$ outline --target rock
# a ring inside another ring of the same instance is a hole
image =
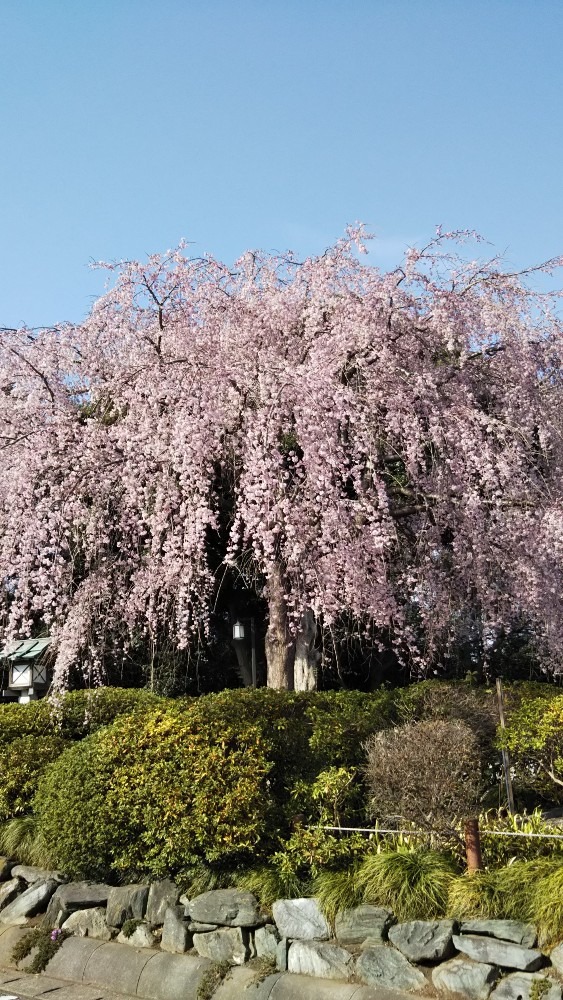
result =
[[[507,976],[502,979],[491,995],[491,1000],[530,1000],[534,983],[538,983],[533,993],[543,1000],[561,1000],[561,985],[553,979],[542,975],[519,972]]]
[[[151,884],[149,890],[145,917],[148,923],[156,926],[164,924],[165,916],[167,909],[174,906],[178,903],[180,892],[174,882],[168,879],[165,879]]]
[[[126,936],[123,932],[120,932],[117,938],[117,943],[127,944],[133,947],[142,948],[153,948],[156,942],[156,938],[154,934],[146,923],[142,923],[138,925],[130,936]]]
[[[198,954],[217,962],[227,961],[234,965],[243,965],[250,955],[249,940],[249,931],[238,926],[218,928],[218,930],[202,934],[194,934],[193,944]]]
[[[203,933],[219,929],[217,924],[211,924],[196,922],[189,922],[188,927],[189,931],[193,933]]]
[[[339,911],[336,916],[335,923],[335,935],[338,941],[347,945],[359,945],[369,938],[374,944],[378,941],[384,941],[387,937],[387,932],[393,921],[393,914],[388,910],[380,907],[368,905],[361,905],[353,908]]]
[[[424,989],[427,985],[427,981],[423,973],[410,964],[406,958],[399,952],[387,946],[380,946],[364,950],[356,962],[356,970],[359,977],[368,985],[374,987],[381,987],[401,991],[418,991]]]
[[[6,881],[11,877],[10,873],[11,873],[12,864],[9,859],[3,856],[0,856],[0,882]]]
[[[397,924],[390,928],[388,936],[392,944],[411,962],[442,961],[450,957],[454,952],[452,937],[456,926],[454,921],[450,920],[430,921],[415,920]]]
[[[99,907],[73,911],[62,925],[62,929],[66,930],[79,937],[89,937],[101,940],[108,941],[112,940],[112,933],[106,922],[106,909]]]
[[[258,903],[256,899],[250,892],[233,889],[210,890],[190,900],[190,915],[193,922],[209,923],[234,927],[252,927],[261,923]]]
[[[16,865],[12,870],[12,877],[17,877],[29,884],[33,884],[42,881],[47,881],[52,880],[61,883],[65,882],[66,878],[61,872],[42,869],[37,867],[21,865]]]
[[[461,934],[475,934],[488,936],[515,943],[527,948],[533,948],[538,940],[535,925],[514,920],[496,920],[474,919],[461,923]]]
[[[432,973],[432,982],[438,992],[449,994],[457,994],[469,1000],[487,1000],[492,989],[500,974],[499,970],[496,966],[482,963],[474,962],[464,958],[458,957],[437,966]]]
[[[189,931],[188,926],[184,918],[184,907],[175,905],[167,907],[164,917],[162,931],[161,946],[162,950],[173,953],[180,954],[185,953],[192,945],[192,936]]]
[[[351,953],[337,945],[316,941],[304,941],[298,940],[291,943],[289,948],[287,962],[288,972],[293,973],[314,976],[319,978],[347,980],[353,968],[353,961]]]
[[[120,928],[127,919],[143,919],[147,904],[149,889],[148,885],[141,885],[135,884],[110,889],[107,901],[107,910],[106,919],[109,926]]]
[[[328,940],[330,936],[329,928],[326,920],[320,909],[318,902],[315,898],[299,898],[295,899],[282,899],[274,902],[272,908],[274,920],[282,937],[305,940]]]
[[[18,920],[23,917],[33,916],[44,909],[54,893],[59,883],[53,880],[49,880],[45,882],[38,882],[31,885],[0,911],[0,921],[7,923]]]
[[[272,924],[267,924],[263,927],[257,928],[254,934],[254,946],[257,958],[261,958],[276,959],[280,936],[276,927]]]
[[[111,888],[110,886],[103,884],[83,882],[74,882],[59,886],[50,901],[46,914],[44,924],[53,927],[60,927],[72,912],[81,909],[93,908],[106,905]]]
[[[374,938],[368,937],[360,945],[360,950],[363,951],[371,948],[383,946],[385,942],[379,938],[375,937]]]
[[[551,952],[549,956],[552,964],[555,969],[559,975],[563,975],[563,942],[554,948]]]
[[[528,949],[516,944],[484,936],[472,935],[454,935],[453,942],[455,947],[470,958],[488,964],[498,965],[504,968],[518,969],[522,971],[534,971],[541,966],[543,959],[542,953],[538,950]]]
[[[276,951],[276,969],[280,972],[287,972],[288,964],[288,947],[289,945],[287,937],[282,937],[279,942]]]
[[[10,881],[2,883],[0,886],[0,910],[1,910],[14,900],[22,888],[22,883],[17,879],[11,879]]]

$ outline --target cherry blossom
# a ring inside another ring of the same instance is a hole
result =
[[[47,627],[56,640],[55,687],[63,687],[77,662],[101,681],[106,659],[141,634],[156,643],[164,634],[182,649],[206,636],[221,574],[210,555],[210,537],[224,566],[236,567],[268,603],[268,684],[277,687],[314,687],[317,638],[346,619],[360,633],[391,635],[398,654],[423,673],[447,649],[468,607],[477,608],[483,626],[492,633],[524,615],[535,631],[546,668],[558,670],[561,664],[563,563],[562,328],[557,297],[532,291],[528,274],[504,274],[500,260],[469,261],[463,243],[475,234],[439,233],[425,249],[408,250],[403,268],[384,274],[357,256],[367,237],[359,226],[321,256],[305,260],[248,252],[231,269],[210,257],[190,259],[184,247],[143,261],[108,265],[110,287],[81,325],[0,331],[0,444],[4,458],[0,494],[0,573],[4,583],[2,627],[4,640]]]

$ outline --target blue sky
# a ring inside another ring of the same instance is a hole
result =
[[[0,325],[47,325],[63,320],[80,321],[103,286],[104,276],[88,268],[90,260],[131,258],[173,247],[183,236],[194,243],[194,252],[208,251],[230,263],[247,248],[292,249],[303,255],[319,252],[340,236],[347,223],[362,219],[378,236],[370,259],[386,268],[398,262],[405,244],[425,242],[439,222],[446,228],[476,228],[507,255],[511,265],[524,266],[563,252],[563,2],[557,0],[161,0],[0,0],[1,91],[0,108]]]

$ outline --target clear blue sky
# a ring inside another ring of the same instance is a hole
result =
[[[347,223],[363,219],[379,237],[371,259],[385,267],[397,263],[405,244],[426,240],[436,225],[477,228],[518,266],[563,253],[563,0],[158,0],[0,0],[1,154],[0,325],[36,325],[81,319],[104,284],[102,274],[88,270],[90,260],[130,258],[166,249],[184,237],[228,262],[248,248],[293,249],[303,255],[321,250],[340,236]]]

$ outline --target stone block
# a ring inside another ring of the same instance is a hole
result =
[[[45,917],[45,923],[50,926],[59,927],[75,910],[106,906],[111,887],[104,884],[84,882],[74,882],[59,886],[51,899]]]
[[[89,937],[104,941],[108,941],[112,939],[112,933],[106,922],[106,910],[100,907],[78,910],[74,911],[62,925],[62,929],[66,930],[78,937]]]
[[[456,994],[468,1000],[487,1000],[500,974],[498,967],[493,965],[475,962],[465,958],[457,957],[436,967],[432,973],[432,983],[438,992],[446,994]]]
[[[204,923],[235,927],[255,927],[261,923],[258,901],[250,892],[234,889],[209,890],[190,900],[189,910],[191,918],[194,923]]]
[[[182,954],[192,947],[192,936],[188,928],[187,922],[184,918],[184,907],[175,905],[167,907],[164,917],[162,931],[161,946],[162,950],[172,953]]]
[[[532,972],[539,968],[543,962],[543,955],[539,950],[528,949],[516,944],[485,936],[471,935],[454,935],[453,942],[456,949],[476,961],[522,971]]]
[[[144,919],[148,899],[149,885],[134,884],[110,889],[107,900],[107,910],[106,919],[109,926],[120,928],[127,919]]]
[[[64,874],[58,871],[52,871],[33,866],[17,865],[12,868],[12,877],[16,877],[21,879],[29,885],[41,881],[46,881],[53,880],[59,883],[63,883],[67,880]]]
[[[137,996],[154,1000],[178,1000],[182,998],[189,1000],[197,997],[202,980],[211,965],[210,961],[196,955],[177,955],[168,953],[156,952],[142,970],[137,984],[136,991]]]
[[[330,932],[328,924],[320,909],[318,902],[315,898],[298,898],[296,899],[281,899],[274,902],[272,908],[274,920],[281,936],[292,939],[309,940],[329,940]]]
[[[255,930],[254,935],[254,945],[256,957],[261,958],[276,959],[277,951],[280,940],[280,935],[274,924],[267,924],[264,926]]]
[[[411,965],[407,959],[399,952],[387,945],[364,950],[356,962],[356,971],[359,977],[369,986],[408,992],[420,991],[427,987],[427,981],[422,972]]]
[[[462,922],[460,930],[461,934],[474,934],[488,936],[515,943],[527,948],[533,948],[537,941],[537,932],[533,924],[512,920],[488,919],[474,919]]]
[[[439,962],[450,957],[454,952],[452,937],[457,924],[451,920],[429,921],[415,920],[410,922],[399,923],[389,929],[389,941],[410,961],[415,963],[424,962]]]
[[[57,888],[59,883],[53,880],[49,880],[45,882],[37,882],[31,885],[0,911],[0,920],[6,924],[24,917],[32,916],[43,911]]]
[[[318,941],[303,941],[299,940],[291,942],[288,953],[288,972],[295,974],[309,975],[325,979],[332,979],[347,980],[353,969],[353,959],[351,953],[340,946]]]
[[[359,945],[368,938],[374,942],[386,940],[388,931],[394,919],[390,910],[380,907],[369,905],[361,905],[356,907],[339,911],[336,916],[335,923],[335,935],[338,941],[346,945]]]
[[[217,930],[201,934],[193,934],[193,944],[198,954],[215,962],[221,962],[226,961],[234,965],[242,965],[250,957],[249,931],[240,927],[222,927]]]
[[[16,878],[0,884],[0,911],[2,910],[15,899],[20,892],[23,886],[22,882]]]
[[[121,932],[117,937],[117,942],[121,944],[126,944],[131,947],[140,948],[154,948],[156,944],[156,939],[154,934],[150,928],[146,923],[141,923],[135,927],[134,931],[128,936]]]
[[[289,943],[287,937],[282,937],[278,943],[276,950],[276,969],[280,972],[287,972],[288,964],[288,951]]]
[[[84,974],[87,965],[92,956],[96,951],[108,948],[114,949],[114,945],[105,944],[97,939],[72,937],[65,940],[48,964],[46,968],[48,975],[58,978],[79,982],[85,981]]]
[[[191,933],[204,933],[210,931],[217,930],[219,925],[214,923],[205,923],[190,921],[188,925],[188,928]]]
[[[88,961],[84,970],[82,981],[88,983],[93,983],[111,988],[112,993],[123,993],[135,996],[141,974],[147,964],[157,957],[158,953],[147,948],[137,949],[125,944],[115,942],[98,944],[98,946]],[[90,939],[68,939],[84,944],[88,943]]]
[[[563,976],[563,943],[562,943],[553,948],[549,956],[552,964],[558,974]]]
[[[542,1000],[561,1000],[562,993],[561,984],[546,976],[530,973],[518,972],[507,976],[502,979],[491,995],[491,1000],[530,1000],[533,995],[541,996]],[[534,984],[537,984],[533,992]]]
[[[167,908],[175,906],[178,902],[180,891],[174,882],[168,879],[165,879],[160,881],[152,883],[149,889],[145,918],[149,924],[156,926],[163,925]]]

